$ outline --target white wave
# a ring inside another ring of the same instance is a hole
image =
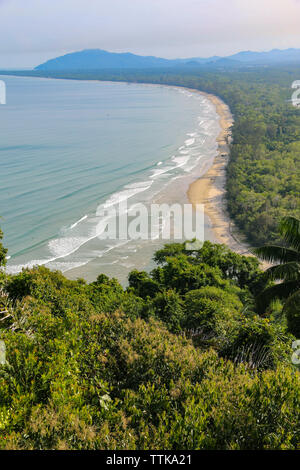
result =
[[[143,182],[139,182],[131,183],[129,184],[124,186],[125,189],[132,189],[141,188],[145,190],[149,188],[149,182],[151,187],[152,182],[146,181],[141,181]]]
[[[194,144],[195,142],[195,138],[190,138],[192,139],[187,139],[185,142],[185,144],[186,146],[190,146]]]
[[[87,242],[87,238],[83,237],[63,237],[51,240],[49,240],[48,247],[50,251],[55,257],[55,259],[68,256],[78,250],[83,244]]]
[[[109,266],[114,265],[120,262],[118,261],[120,260],[114,260],[116,261],[108,262],[101,262],[100,261],[99,266]]]
[[[63,273],[72,269],[74,269],[85,265],[90,261],[88,260],[84,260],[86,261],[70,262],[53,262],[47,263],[47,266],[49,269],[62,271]]]
[[[70,226],[70,229],[72,229],[76,227],[78,225],[83,221],[87,219],[87,217],[89,216],[85,215],[76,222]]]
[[[125,189],[113,194],[102,204],[98,206],[96,214],[103,210],[115,205],[119,204],[127,200],[137,194],[141,192],[145,191],[151,187],[153,181],[149,181],[145,182],[136,183],[129,185],[125,186]]]
[[[169,159],[169,165],[153,170],[147,181],[132,183],[125,186],[120,191],[116,192],[110,196],[102,203],[98,205],[95,215],[93,217],[85,215],[70,226],[67,230],[71,236],[62,236],[49,242],[48,247],[50,251],[50,255],[48,259],[41,259],[33,260],[23,265],[13,265],[7,266],[7,272],[14,274],[27,267],[30,268],[36,265],[47,265],[52,268],[65,271],[85,264],[89,262],[88,260],[83,261],[56,261],[71,255],[78,250],[83,245],[95,238],[100,236],[105,227],[105,223],[109,218],[105,218],[102,214],[103,210],[107,209],[149,189],[156,178],[161,177],[171,177],[175,179],[183,176],[183,171],[186,172],[192,171],[197,164],[202,155],[199,156],[198,148],[201,149],[207,140],[208,147],[204,153],[204,157],[209,150],[211,137],[215,137],[216,131],[216,121],[212,117],[212,109],[205,100],[201,103],[202,115],[198,117],[198,127],[195,121],[195,127],[198,132],[191,132],[186,134],[189,138],[185,140],[185,144],[179,148],[179,154],[170,158],[174,165],[173,167]],[[105,254],[123,244],[124,241],[119,244],[114,244],[99,252],[99,257],[102,258]],[[177,169],[183,167],[180,176],[170,175],[169,172]],[[190,97],[197,96],[185,90],[180,91]],[[159,167],[165,162],[159,161],[156,165]],[[158,181],[154,187],[159,185]],[[197,147],[193,146],[196,142]]]
[[[162,169],[157,170],[153,170],[152,169],[153,173],[150,177],[152,179],[157,178],[159,176],[163,175],[172,170],[176,168],[177,167],[171,166],[173,167],[169,166]]]
[[[119,263],[121,264],[121,266],[127,269],[130,269],[135,267],[136,266],[132,263],[128,262],[129,263],[123,262]]]
[[[14,265],[7,266],[6,271],[9,274],[14,275],[20,272],[24,269],[31,269],[35,266],[47,265],[48,269],[57,270],[64,272],[87,264],[89,260],[74,262],[58,262],[54,259],[46,259],[40,260],[36,259],[24,264]]]
[[[189,98],[198,96],[195,94],[197,93],[192,93],[186,89],[181,90],[181,89],[178,90],[179,92],[180,93],[188,97]]]
[[[38,260],[32,260],[29,262],[23,264],[13,265],[7,265],[5,269],[6,273],[9,274],[13,275],[18,273],[22,271],[24,269],[31,269],[35,266],[40,265],[44,265],[51,261],[55,260],[53,259],[44,259],[40,260],[36,259]]]
[[[199,157],[195,159],[191,165],[184,168],[184,171],[187,173],[191,172],[195,168],[202,157],[203,156],[199,156]]]
[[[89,225],[94,223],[94,227],[84,236],[72,236],[64,237],[64,236],[50,240],[48,246],[50,252],[52,256],[45,259],[36,259],[24,264],[12,265],[7,266],[7,272],[10,274],[15,274],[27,268],[30,269],[37,265],[44,265],[55,262],[61,258],[65,258],[73,254],[77,251],[84,245],[95,238],[100,236],[105,229],[109,217],[99,220],[99,215],[101,210],[106,209],[114,205],[124,201],[137,194],[147,190],[151,187],[153,181],[149,180],[130,184],[124,187],[124,190],[117,193],[113,194],[106,200],[104,204],[100,204],[97,209],[96,217],[93,218],[89,218]],[[78,225],[89,217],[86,215],[70,226],[69,230],[78,229]],[[104,251],[104,252],[101,256],[116,247],[114,246]]]
[[[120,248],[122,246],[127,244],[131,240],[121,240],[123,241],[118,241],[120,242],[113,245],[110,245],[105,249],[99,252],[97,257],[99,258],[103,257],[103,255],[109,252],[114,249]]]
[[[177,162],[176,168],[178,168],[184,165],[190,160],[190,156],[187,156],[183,157],[174,157],[173,160],[176,164]]]

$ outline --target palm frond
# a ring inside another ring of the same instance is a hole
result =
[[[272,263],[276,261],[276,262],[283,263],[296,261],[300,261],[300,253],[295,250],[282,247],[274,245],[266,245],[268,246],[263,246],[259,248],[254,249],[253,252],[255,255],[264,260]]]
[[[288,262],[290,263],[286,263],[271,267],[265,271],[269,279],[274,280],[292,281],[296,281],[298,280],[300,284],[300,263],[298,262]]]
[[[283,283],[272,286],[266,289],[259,294],[256,299],[258,309],[260,313],[264,313],[265,309],[269,306],[272,301],[277,299],[282,300],[286,299],[292,294],[299,289],[299,281],[288,281]]]
[[[281,220],[279,228],[280,228],[280,232],[284,239],[287,244],[288,244],[294,249],[299,252],[300,250],[300,220],[294,217],[290,216],[289,217],[285,217]]]

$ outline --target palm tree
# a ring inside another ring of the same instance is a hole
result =
[[[254,253],[260,258],[271,263],[279,262],[279,264],[271,267],[265,271],[268,279],[278,282],[276,284],[266,289],[258,296],[257,301],[259,310],[262,311],[267,308],[271,301],[276,299],[287,300],[293,304],[296,297],[299,298],[300,288],[300,220],[294,217],[289,216],[282,219],[279,228],[286,246],[267,245],[254,250]]]

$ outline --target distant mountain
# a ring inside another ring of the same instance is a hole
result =
[[[224,58],[220,58],[213,60],[208,61],[210,62],[205,63],[210,66],[219,66],[230,67],[235,66],[239,66],[242,64],[238,61],[230,58],[231,57],[226,57]]]
[[[241,62],[249,64],[264,64],[266,65],[274,63],[300,63],[300,49],[289,49],[283,50],[276,49],[266,52],[252,52],[250,51],[240,52],[229,57],[231,59]]]
[[[38,70],[53,70],[57,71],[66,70],[92,70],[103,69],[126,68],[142,68],[163,67],[172,65],[172,61],[165,59],[149,56],[148,57],[140,56],[130,53],[113,53],[98,49],[94,49],[90,50],[85,50],[78,52],[71,53],[49,60],[35,68]]]
[[[141,56],[130,53],[113,53],[98,49],[92,49],[67,54],[50,60],[38,66],[35,70],[46,71],[69,71],[111,69],[125,69],[132,68],[139,69],[160,67],[189,66],[220,66],[225,67],[247,65],[267,65],[283,63],[300,63],[300,49],[274,50],[267,52],[256,52],[248,51],[242,52],[226,57],[222,57],[216,56],[208,58],[201,58],[175,59],[172,60],[150,56]]]
[[[214,57],[205,58],[195,57],[187,59],[176,59],[171,62],[175,63],[174,62],[185,64],[195,63],[200,64],[205,64],[222,59],[222,57],[218,56],[212,56]]]

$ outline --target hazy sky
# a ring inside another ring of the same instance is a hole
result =
[[[32,67],[48,59],[65,53],[88,48],[99,48],[117,52],[128,51],[144,55],[154,55],[168,58],[219,55],[225,56],[243,50],[268,50],[274,48],[300,47],[300,0],[0,0],[0,67]]]

